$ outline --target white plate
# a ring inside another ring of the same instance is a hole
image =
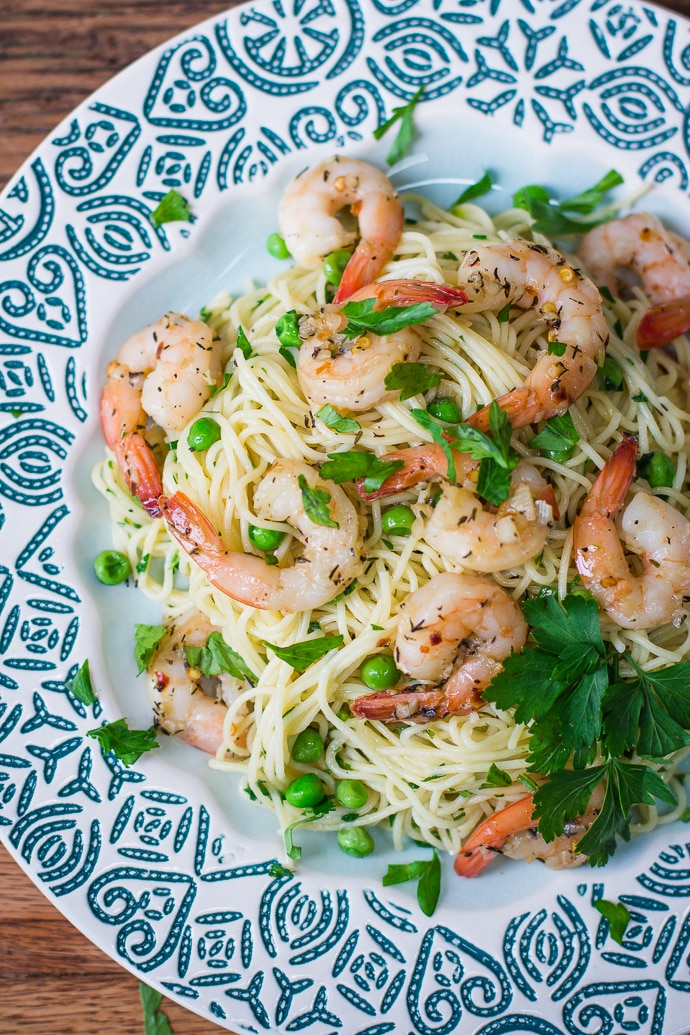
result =
[[[206,759],[172,739],[128,771],[84,737],[102,706],[87,710],[64,691],[64,680],[88,656],[106,718],[127,715],[134,726],[150,724],[131,658],[131,622],[158,620],[156,610],[129,588],[101,588],[91,573],[92,558],[108,541],[107,514],[88,477],[102,447],[95,405],[107,362],[125,335],[171,307],[194,312],[221,288],[240,289],[248,275],[264,281],[276,266],[263,250],[286,179],[321,155],[344,149],[383,164],[390,141],[373,142],[373,129],[422,84],[427,87],[415,119],[420,135],[394,179],[398,187],[421,183],[446,203],[490,167],[506,192],[531,181],[574,193],[614,165],[633,187],[640,179],[653,186],[648,206],[690,232],[688,136],[688,23],[649,5],[626,6],[615,0],[339,0],[318,4],[256,1],[185,33],[114,78],[47,139],[3,193],[0,214],[0,536],[0,833],[13,855],[72,922],[120,963],[200,1013],[235,1031],[437,1035],[506,1032],[675,1035],[687,1029],[690,868],[685,828],[676,824],[623,848],[606,870],[553,874],[544,868],[497,864],[478,881],[461,882],[446,868],[442,901],[431,921],[418,910],[412,889],[381,887],[389,849],[356,864],[314,836],[295,877],[272,879],[267,870],[280,854],[271,819],[238,796],[234,781],[207,768]],[[192,200],[195,222],[152,228],[149,212],[172,186]],[[633,916],[622,947],[614,945],[593,902],[602,896],[626,902]],[[491,204],[498,208],[509,195],[497,190]]]

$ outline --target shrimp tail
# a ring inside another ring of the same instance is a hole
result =
[[[460,876],[469,878],[479,875],[495,858],[499,854],[509,836],[536,825],[533,815],[534,803],[532,795],[527,795],[507,807],[488,816],[476,827],[463,848],[454,859],[454,870]]]
[[[635,475],[638,450],[638,443],[636,437],[625,434],[621,442],[597,477],[582,509],[584,511],[586,507],[609,518],[615,517],[622,505]]]
[[[362,239],[347,264],[334,298],[335,304],[346,301],[356,294],[361,286],[373,282],[385,265],[389,257],[389,251],[386,246],[373,241]]]
[[[153,452],[139,432],[133,432],[118,441],[114,448],[117,460],[131,494],[137,498],[150,517],[161,517],[159,501],[163,491],[160,474]]]
[[[422,482],[448,476],[448,460],[441,446],[434,444],[417,446],[385,454],[381,459],[387,462],[399,460],[404,464],[401,468],[385,479],[379,489],[369,492],[365,488],[365,478],[358,479],[356,483],[359,495],[364,501],[369,502],[388,497]]]
[[[351,713],[358,718],[368,720],[376,720],[388,723],[399,721],[409,721],[423,723],[436,719],[441,719],[450,714],[465,714],[475,710],[481,702],[481,698],[470,698],[463,707],[453,703],[443,688],[432,690],[383,691],[361,696],[351,704]]]
[[[379,311],[388,308],[403,307],[426,302],[431,303],[436,309],[441,310],[464,305],[468,299],[467,293],[462,289],[445,283],[407,279],[395,279],[391,280],[369,283],[357,290],[347,298],[347,301],[359,301],[372,298],[376,300],[374,311]]]
[[[650,307],[641,319],[636,332],[636,343],[638,348],[643,351],[666,345],[682,334],[690,330],[690,294],[669,302],[664,302]]]

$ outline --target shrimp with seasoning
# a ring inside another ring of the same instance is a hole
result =
[[[281,200],[278,213],[279,230],[291,254],[300,266],[309,269],[318,268],[329,253],[352,246],[358,236],[356,230],[346,227],[336,216],[347,206],[357,218],[360,240],[346,267],[335,297],[336,304],[348,298],[361,287],[375,280],[396,248],[402,234],[404,215],[402,205],[389,179],[378,168],[358,159],[336,155],[301,173],[287,187]]]
[[[521,798],[487,817],[476,827],[454,861],[454,870],[460,876],[469,878],[479,875],[500,853],[510,858],[527,862],[538,860],[553,869],[563,869],[576,867],[587,861],[587,857],[577,851],[577,845],[599,814],[603,800],[603,784],[593,792],[584,815],[564,824],[563,833],[552,841],[546,842],[536,829],[538,820],[533,819],[534,804],[532,795]]]
[[[637,441],[633,436],[625,436],[596,479],[573,524],[573,541],[576,567],[584,585],[593,595],[609,618],[623,628],[644,630],[671,623],[679,625],[686,619],[688,612],[687,600],[690,593],[690,521],[666,501],[641,490],[637,491],[620,517],[620,536],[614,521],[624,502],[636,471]],[[636,555],[643,567],[642,574],[632,574],[625,550]]]
[[[228,698],[236,694],[242,685],[241,681],[222,673],[216,680],[219,697],[212,696],[203,685],[201,673],[190,666],[185,655],[185,646],[204,647],[212,630],[206,618],[200,612],[192,611],[170,624],[147,667],[149,691],[153,706],[155,726],[166,734],[179,736],[183,741],[207,753],[215,754],[223,742],[223,733]]]
[[[129,489],[151,516],[160,516],[158,498],[162,492],[160,475],[155,458],[143,435],[149,418],[170,439],[183,430],[208,399],[222,372],[222,345],[207,324],[170,311],[156,322],[141,329],[126,340],[107,369],[107,380],[102,392],[100,410],[102,428],[107,445],[115,454]]]
[[[222,538],[197,505],[182,492],[160,499],[162,513],[171,534],[205,573],[214,586],[233,599],[255,608],[295,613],[320,607],[335,597],[361,572],[363,545],[357,511],[345,493],[339,486],[321,481],[316,470],[305,463],[283,459],[273,464],[257,485],[254,495],[254,509],[259,520],[289,522],[304,547],[288,567],[269,566],[261,556],[228,550]],[[326,491],[329,497],[328,510],[331,526],[315,523],[306,513],[300,479],[311,489]]]
[[[596,373],[598,356],[607,344],[609,336],[598,290],[588,277],[574,267],[557,251],[528,241],[513,239],[504,243],[486,243],[467,252],[458,271],[458,285],[469,297],[462,313],[500,310],[509,303],[525,308],[536,307],[548,328],[548,338],[557,348],[540,356],[524,383],[497,399],[514,429],[565,413],[570,405],[584,393]],[[489,429],[489,406],[468,417],[468,423],[485,431]]]
[[[303,342],[298,355],[297,369],[301,387],[312,408],[317,409],[329,404],[340,410],[363,412],[382,402],[396,397],[397,390],[387,390],[383,381],[394,364],[417,361],[421,348],[421,337],[415,326],[408,326],[385,336],[367,333],[351,339],[344,333],[348,322],[341,306],[333,304],[322,307],[318,314],[301,317],[299,331]],[[438,311],[463,304],[467,297],[463,291],[449,285],[409,280],[390,280],[366,285],[351,296],[348,302],[375,299],[374,312],[389,308],[398,308],[429,301]]]
[[[540,553],[546,544],[549,530],[558,511],[553,490],[532,465],[522,460],[512,472],[510,496],[496,508],[485,506],[473,489],[449,484],[444,485],[441,497],[426,522],[423,533],[424,540],[444,557],[468,570],[481,573],[496,572],[516,568]]]
[[[641,318],[636,334],[636,344],[642,350],[663,345],[690,329],[690,242],[664,227],[657,217],[648,213],[636,213],[609,221],[589,231],[583,238],[577,253],[596,282],[617,294],[625,286],[618,272],[628,269],[639,279],[641,288],[651,303],[651,307]]]
[[[403,720],[423,722],[476,710],[482,703],[481,692],[502,668],[501,662],[511,653],[521,650],[527,638],[528,628],[520,609],[507,592],[491,579],[453,573],[440,573],[413,592],[407,600],[400,618],[396,638],[395,657],[398,667],[413,678],[442,685],[431,689],[413,689],[369,694],[356,699],[351,707],[352,714],[359,718],[391,722]]]

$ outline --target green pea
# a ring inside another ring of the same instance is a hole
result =
[[[344,249],[340,249],[329,254],[324,260],[322,269],[328,283],[334,286],[338,286],[342,278],[345,269],[351,257],[351,252]]]
[[[391,535],[400,535],[405,536],[409,535],[415,520],[415,515],[413,511],[409,506],[402,504],[397,504],[383,513],[381,519],[383,533]]]
[[[126,555],[118,551],[110,549],[102,551],[94,560],[94,571],[100,582],[106,585],[116,585],[125,581],[129,576],[131,572],[130,562]]]
[[[661,451],[656,451],[643,455],[640,459],[637,467],[639,476],[645,478],[652,488],[673,486],[675,474],[675,467],[671,458]]]
[[[353,779],[346,779],[338,782],[336,789],[336,798],[339,804],[348,809],[359,809],[367,802],[368,796],[368,792],[365,785],[361,780]]]
[[[319,804],[325,797],[325,791],[322,783],[316,774],[308,773],[298,777],[289,784],[285,792],[285,798],[289,804],[297,808],[312,808]]]
[[[290,258],[290,252],[283,237],[279,233],[275,232],[269,235],[266,242],[266,247],[269,254],[276,259],[283,260]]]
[[[221,430],[219,425],[215,419],[208,417],[202,417],[194,422],[188,432],[187,441],[190,449],[195,452],[208,450],[221,436]]]
[[[360,675],[364,683],[372,690],[386,690],[396,686],[400,678],[400,673],[392,656],[385,654],[371,656],[364,661],[360,668]]]
[[[457,404],[452,398],[446,397],[440,397],[429,403],[427,407],[427,412],[432,416],[439,420],[449,423],[456,424],[462,422],[462,414]]]
[[[291,749],[292,758],[299,763],[309,764],[317,761],[323,753],[324,749],[324,743],[318,732],[312,728],[306,728],[297,735]]]
[[[364,857],[370,854],[374,851],[375,846],[373,838],[371,834],[366,828],[360,827],[348,827],[340,830],[337,835],[338,844],[341,849],[348,854],[357,857]]]
[[[264,528],[250,524],[248,530],[248,535],[251,542],[260,550],[264,552],[269,552],[274,550],[280,545],[284,538],[285,533],[281,531]]]

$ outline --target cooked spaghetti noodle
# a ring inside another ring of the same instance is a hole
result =
[[[359,826],[389,821],[396,846],[407,836],[455,853],[481,818],[493,811],[497,796],[510,800],[523,797],[529,730],[487,702],[478,711],[421,724],[388,725],[354,718],[348,707],[367,690],[358,673],[363,660],[393,644],[403,601],[433,576],[454,567],[424,540],[423,531],[433,503],[427,483],[365,505],[350,482],[343,486],[358,510],[364,532],[363,572],[346,591],[313,612],[285,613],[244,606],[217,590],[170,536],[162,519],[149,517],[130,495],[112,455],[95,472],[96,483],[110,504],[116,546],[129,556],[139,588],[172,620],[192,608],[202,612],[258,677],[256,685],[242,684],[229,703],[222,744],[212,766],[240,773],[252,798],[275,811],[282,830],[300,816],[283,798],[284,789],[298,774],[315,771],[331,794],[338,779],[361,779],[369,790],[368,801],[350,821]],[[361,428],[356,435],[337,433],[315,417],[303,395],[297,373],[280,348],[275,329],[278,319],[290,310],[309,315],[328,300],[324,273],[294,267],[233,300],[222,295],[202,315],[227,346],[229,383],[201,409],[221,426],[221,438],[205,452],[192,452],[183,432],[164,460],[164,492],[184,491],[220,531],[229,550],[255,553],[247,529],[256,522],[252,492],[276,458],[298,459],[316,468],[332,453],[356,447],[379,455],[432,439],[411,416],[410,409],[428,404],[438,390],[403,401],[387,401],[357,416]],[[641,453],[658,450],[673,458],[676,472],[673,487],[663,490],[673,506],[685,511],[688,417],[685,394],[690,358],[688,342],[677,343],[675,355],[654,350],[642,358],[634,343],[636,325],[648,303],[639,290],[630,301],[604,302],[611,337],[607,352],[619,362],[624,380],[617,392],[593,385],[569,409],[580,440],[564,464],[531,451],[532,427],[514,432],[513,446],[552,483],[560,512],[543,552],[520,568],[492,576],[517,600],[548,586],[563,596],[575,575],[571,526],[593,477],[613,451],[623,431],[638,436]],[[439,313],[419,328],[422,340],[420,361],[444,375],[440,392],[456,402],[464,418],[523,381],[548,342],[538,311],[513,307],[508,320],[496,313]],[[508,210],[493,220],[479,206],[465,205],[458,217],[421,198],[405,199],[416,210],[381,277],[455,283],[459,262],[478,240],[498,241],[512,235],[530,238],[530,219],[522,209]],[[690,623],[647,631],[624,630],[603,617],[604,638],[648,670],[662,667],[690,657]],[[344,643],[299,673],[264,645],[283,647],[322,635],[341,634]],[[294,736],[311,725],[327,744],[324,756],[313,765],[296,763],[289,752]],[[409,504],[417,518],[408,537],[384,534],[381,513],[391,502]],[[342,827],[342,808],[314,820],[311,830],[333,830]],[[512,787],[485,786],[492,763],[513,778]],[[252,345],[249,359],[235,345],[240,326]],[[288,559],[293,539],[288,534],[276,553],[279,563]],[[290,533],[288,524],[260,522],[263,526]],[[654,810],[647,809],[644,826],[654,825]]]

